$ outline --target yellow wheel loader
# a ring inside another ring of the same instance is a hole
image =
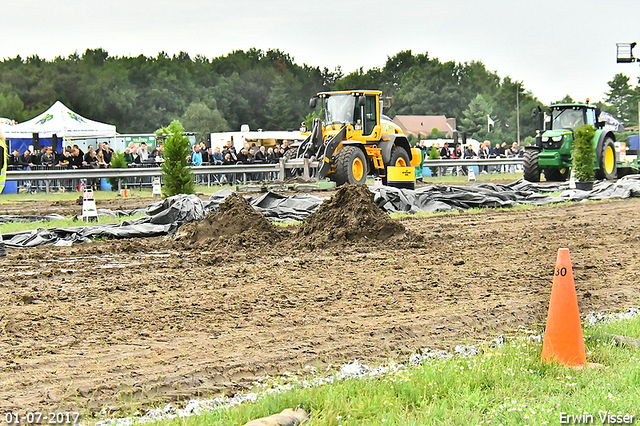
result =
[[[351,90],[353,91],[321,92],[311,99],[309,105],[315,109],[320,101],[322,119],[315,118],[309,135],[304,141],[295,144],[285,154],[285,159],[298,158],[306,158],[319,161],[318,178],[328,177],[338,185],[346,184],[364,184],[369,174],[379,176],[386,184],[387,166],[407,167],[411,166],[412,154],[410,144],[400,128],[387,117],[382,114],[381,92],[369,90]]]

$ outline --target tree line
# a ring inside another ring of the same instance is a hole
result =
[[[101,49],[89,49],[82,53],[46,60],[33,56],[24,59],[19,56],[0,61],[0,116],[24,121],[42,112],[58,99],[84,117],[116,125],[119,133],[150,133],[176,119],[180,120],[186,130],[198,132],[237,131],[243,123],[254,129],[279,130],[299,128],[301,122],[309,118],[308,99],[320,91],[355,89],[379,89],[389,101],[386,115],[443,115],[457,119],[458,129],[479,140],[516,141],[516,98],[519,98],[521,138],[534,136],[537,122],[530,113],[535,106],[543,106],[522,83],[489,71],[481,61],[466,63],[442,62],[427,55],[403,51],[387,59],[383,67],[357,71],[344,75],[339,67],[333,70],[296,64],[291,56],[279,50],[240,50],[212,59],[198,55],[192,58],[185,52],[170,56],[163,52],[154,57],[116,57]],[[603,108],[626,120],[628,124],[637,124],[637,100],[640,96],[640,86],[632,87],[621,73],[610,82],[611,91]],[[488,132],[487,115],[494,120],[495,126]]]

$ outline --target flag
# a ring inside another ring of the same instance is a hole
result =
[[[490,115],[487,115],[488,121],[488,132],[492,131],[491,130],[491,126],[495,126],[494,120],[492,119],[491,119]]]

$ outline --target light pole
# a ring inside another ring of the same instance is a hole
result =
[[[520,116],[519,95],[519,83],[516,84],[517,99],[516,97],[517,103],[517,138],[518,148],[520,145],[521,140],[520,135]]]

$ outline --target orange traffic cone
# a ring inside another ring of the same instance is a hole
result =
[[[548,361],[556,360],[561,364],[569,366],[583,366],[586,362],[585,346],[584,342],[571,262],[569,249],[561,247],[558,251],[547,321],[542,352],[542,359]]]

